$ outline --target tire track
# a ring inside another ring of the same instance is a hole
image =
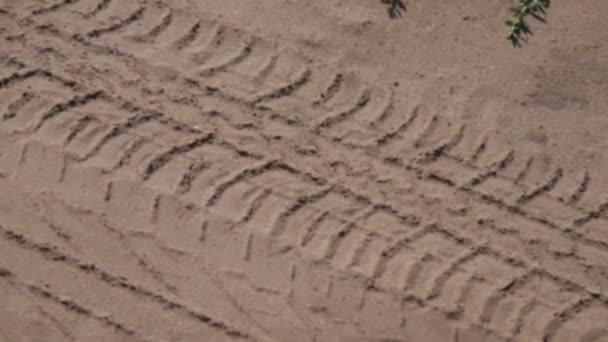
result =
[[[139,20],[141,20],[145,12],[145,7],[141,7],[126,18],[118,21],[117,22],[106,27],[95,29],[88,32],[86,36],[90,38],[98,38],[103,35],[117,31],[122,29],[130,25]]]
[[[479,178],[477,179],[481,179],[481,182],[479,183],[482,183],[486,180],[482,178],[487,177],[493,177],[491,176],[487,176],[487,173],[486,176],[482,176]],[[499,161],[498,165],[502,164],[500,162]],[[534,193],[534,192],[535,191],[531,192]]]
[[[109,8],[112,1],[113,0],[101,0],[95,7],[93,10],[85,14],[85,17],[93,17],[97,15],[101,12]]]
[[[225,60],[211,66],[204,66],[202,70],[198,72],[198,75],[202,77],[208,77],[214,74],[226,71],[227,69],[235,66],[241,63],[249,57],[251,53],[255,46],[255,42],[253,40],[249,40],[244,42],[242,46],[232,55],[227,57]]]
[[[67,80],[47,70],[43,69],[33,69],[28,71],[20,72],[16,72],[9,76],[0,80],[0,90],[7,87],[20,82],[26,81],[35,77],[43,78],[53,82],[57,83],[63,87],[72,89],[77,90],[77,84],[73,81]]]
[[[483,144],[481,145],[485,147],[485,144]],[[473,158],[473,163],[475,160],[475,158]]]
[[[76,3],[81,0],[62,0],[62,1],[47,7],[36,9],[32,11],[32,15],[40,15],[61,10],[62,8]]]
[[[201,28],[201,22],[199,21],[194,24],[184,36],[178,39],[175,43],[175,47],[179,50],[181,50],[187,47],[192,44],[192,42],[196,40],[200,32]]]
[[[563,199],[569,204],[572,205],[576,205],[581,199],[584,195],[588,188],[589,183],[591,179],[588,172],[586,171],[585,170],[583,177],[578,186],[574,192],[571,196],[569,196],[567,200]]]
[[[214,319],[206,315],[192,309],[183,304],[173,301],[160,294],[152,292],[140,286],[131,283],[124,279],[119,278],[112,275],[92,264],[85,263],[71,256],[32,241],[20,234],[12,230],[2,226],[0,230],[3,240],[16,246],[21,249],[35,252],[40,255],[46,260],[64,265],[78,272],[85,273],[94,277],[112,287],[117,287],[134,295],[148,300],[155,303],[165,310],[180,312],[194,320],[212,328],[221,330],[227,335],[238,338],[248,339],[251,337],[246,333],[230,327],[225,323]]]
[[[257,172],[253,172],[252,170],[253,174],[257,174]],[[263,170],[264,168],[265,167],[260,168]],[[256,168],[251,169],[254,170],[256,170]],[[413,275],[410,277],[415,277]],[[413,279],[415,278],[410,278]],[[259,167],[258,169],[260,169]]]
[[[34,98],[34,94],[27,92],[23,92],[20,97],[8,104],[7,109],[2,115],[2,120],[9,120],[16,117],[18,111],[22,109],[26,105]]]
[[[563,176],[563,172],[562,169],[557,169],[554,175],[543,184],[541,184],[538,188],[534,189],[530,192],[522,195],[516,202],[520,205],[525,204],[529,202],[543,193],[548,192],[555,188]]]
[[[330,101],[341,89],[344,78],[343,74],[337,73],[329,86],[320,95],[319,99],[313,102],[314,105],[321,105],[326,103]]]
[[[202,137],[201,137],[182,145],[174,146],[169,150],[160,154],[152,159],[145,168],[142,178],[144,181],[149,179],[154,173],[167,164],[176,156],[187,153],[199,147],[209,143],[213,141],[214,135],[212,134],[208,134]]]
[[[197,176],[211,165],[203,159],[203,160],[196,162],[191,163],[187,171],[181,177],[181,179],[177,193],[182,195],[187,193],[191,190],[193,182]]]
[[[83,95],[77,95],[68,101],[63,103],[55,104],[50,110],[43,114],[40,120],[33,128],[35,130],[39,130],[45,123],[47,121],[63,113],[64,112],[77,107],[83,106],[92,101],[104,96],[104,93],[101,91],[96,91]]]
[[[300,88],[306,83],[310,80],[311,72],[308,68],[302,70],[296,78],[292,81],[280,86],[275,89],[269,91],[264,94],[258,96],[252,103],[253,105],[258,107],[261,106],[266,107],[261,103],[271,100],[275,100],[282,97],[286,97],[292,94]]]
[[[412,112],[408,119],[406,120],[393,131],[387,133],[376,141],[377,147],[381,147],[390,143],[394,140],[399,138],[399,135],[405,132],[410,128],[412,124],[418,117],[419,109],[418,105]]]
[[[342,121],[347,120],[354,115],[369,103],[370,99],[370,91],[367,89],[362,92],[359,98],[354,105],[350,108],[346,110],[322,119],[319,123],[315,124],[313,129],[315,132],[319,132],[323,129],[329,128],[334,125]]]
[[[148,32],[140,36],[135,35],[135,39],[139,41],[152,41],[158,37],[166,31],[173,23],[173,14],[170,10],[166,15],[162,17],[160,23],[155,26]]]
[[[549,341],[553,340],[556,334],[560,328],[567,320],[571,318],[577,313],[583,310],[593,304],[594,299],[591,297],[587,297],[568,304],[558,313],[554,317],[554,319],[549,322],[544,329],[542,337],[544,341]]]
[[[140,336],[140,334],[133,329],[125,325],[114,320],[113,318],[97,312],[93,308],[88,308],[70,299],[64,298],[48,290],[34,284],[30,284],[19,279],[16,276],[12,271],[5,270],[2,275],[3,278],[8,278],[11,285],[17,288],[21,288],[43,300],[50,301],[60,305],[69,311],[75,312],[75,313],[98,321],[115,331],[117,331],[137,341],[150,341]]]

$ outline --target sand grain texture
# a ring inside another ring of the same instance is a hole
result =
[[[554,1],[547,24],[534,23],[535,34],[521,50],[509,47],[500,18],[508,16],[508,1],[408,1],[402,18],[391,20],[380,1],[327,1],[41,0],[1,1],[0,9],[0,341],[560,341],[608,342],[608,158],[605,132],[608,127],[608,31],[605,24],[608,2],[596,0]]]

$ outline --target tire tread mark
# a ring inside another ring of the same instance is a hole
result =
[[[599,218],[607,213],[608,213],[608,201],[605,202],[600,204],[596,210],[590,211],[588,213],[574,221],[574,226],[578,226],[579,227],[593,220],[599,219]]]
[[[213,74],[225,71],[229,68],[234,66],[242,62],[249,57],[253,49],[255,44],[255,40],[247,40],[239,49],[237,53],[229,57],[224,61],[217,65],[207,67],[203,70],[199,72],[199,76],[203,77],[212,75]]]
[[[145,138],[139,138],[131,143],[130,146],[127,147],[117,163],[110,171],[115,171],[129,164],[134,154],[146,144],[149,140]],[[106,196],[106,201],[110,200]]]
[[[108,8],[110,5],[112,1],[113,0],[101,0],[97,5],[95,9],[94,9],[90,12],[86,14],[85,13],[85,17],[90,17],[88,18],[95,16],[102,11]]]
[[[215,186],[210,197],[206,202],[206,207],[211,207],[216,204],[227,190],[234,185],[244,180],[264,173],[270,170],[287,168],[291,169],[284,164],[277,160],[274,159],[261,162],[254,166],[243,168],[227,178],[226,180],[221,182]]]
[[[423,153],[421,157],[418,160],[418,162],[425,163],[430,163],[435,161],[444,154],[448,153],[460,143],[464,137],[465,126],[463,124],[455,134],[451,137],[445,142],[436,147],[435,147],[428,151]]]
[[[364,239],[360,241],[358,245],[355,249],[353,254],[352,255],[350,262],[347,263],[347,267],[353,267],[359,265],[360,265],[363,256],[367,248],[371,243],[373,239],[373,235],[371,233],[367,233]]]
[[[522,169],[517,175],[514,181],[515,184],[518,185],[524,180],[531,168],[533,163],[534,163],[534,157],[530,157],[526,162],[526,163]]]
[[[439,124],[439,114],[434,114],[428,123],[415,139],[413,143],[414,148],[419,148],[423,146],[423,143],[425,139],[432,135],[432,134],[435,130]]]
[[[41,77],[46,79],[50,81],[58,83],[64,87],[68,88],[73,89],[79,88],[76,82],[69,80],[67,80],[47,70],[41,69],[33,69],[23,72],[16,72],[11,75],[0,80],[0,89],[4,88],[12,84],[17,82],[26,80],[35,77]]]
[[[62,113],[75,108],[83,106],[89,103],[106,97],[106,93],[103,91],[96,91],[81,95],[77,95],[71,99],[66,102],[60,103],[53,106],[50,110],[43,114],[43,115],[39,122],[34,126],[34,131],[38,131],[47,121],[54,118]]]
[[[419,226],[421,222],[421,218],[416,215],[412,214],[406,214],[402,213],[398,210],[388,204],[384,203],[374,203],[370,201],[366,203],[373,205],[372,209],[373,211],[369,213],[370,217],[374,212],[383,211],[399,219],[401,223],[414,227]],[[356,194],[352,195],[356,197]]]
[[[1,119],[4,121],[9,120],[16,117],[18,111],[30,102],[36,96],[32,93],[26,91],[18,98],[10,103],[7,107],[7,112],[3,113]]]
[[[318,132],[324,128],[329,128],[334,125],[340,122],[344,121],[348,119],[361,110],[369,103],[370,99],[371,93],[370,89],[365,89],[359,97],[356,103],[352,107],[333,115],[324,118],[318,123],[314,126],[313,131]]]
[[[313,105],[317,105],[316,106],[324,104],[331,100],[340,90],[342,86],[344,79],[344,75],[341,73],[337,73],[334,77],[331,83],[326,90],[322,91],[318,99],[313,102]]]
[[[482,171],[463,186],[463,188],[467,189],[471,189],[479,185],[484,182],[488,179],[497,176],[499,172],[509,166],[513,162],[515,154],[513,150],[508,151],[503,158],[493,163],[487,169]]]
[[[480,170],[478,176],[472,177],[476,184],[467,184],[460,186],[455,182],[447,178],[433,174],[427,176],[423,169],[415,165],[410,164],[404,165],[401,161],[397,161],[399,166],[404,166],[409,170],[413,172],[419,177],[426,177],[427,179],[441,183],[445,185],[473,195],[480,201],[490,204],[501,210],[505,210],[537,224],[539,224],[549,229],[557,231],[571,239],[604,251],[608,251],[608,243],[591,238],[586,237],[584,234],[578,233],[569,227],[563,227],[559,224],[554,222],[548,217],[531,213],[526,210],[522,207],[511,204],[500,198],[492,195],[474,190],[471,185],[481,184],[484,181],[492,177],[498,177],[498,170],[489,170],[472,165],[467,166]],[[577,207],[572,208],[586,214],[578,220],[579,224],[583,224],[597,215],[597,211],[591,211],[591,217],[589,217],[589,212]],[[559,199],[548,194],[544,194],[549,198],[559,202]],[[510,159],[502,160],[507,162],[505,167],[510,166]],[[529,158],[527,164],[532,164],[533,158]],[[452,157],[459,161],[458,157],[450,156]],[[498,164],[495,161],[494,167]],[[599,213],[600,217],[603,214]]]
[[[86,33],[86,36],[90,38],[98,38],[104,35],[124,28],[128,26],[134,22],[143,18],[145,11],[145,7],[140,7],[127,17],[105,27],[95,29]]]
[[[103,225],[105,229],[113,235],[117,236],[118,240],[129,254],[137,261],[137,265],[145,272],[147,273],[165,287],[170,292],[175,293],[176,291],[175,286],[166,281],[162,274],[152,266],[146,262],[144,258],[140,255],[135,250],[128,241],[127,236],[106,222],[104,222]]]
[[[180,182],[178,186],[177,193],[181,195],[188,193],[191,189],[192,183],[200,173],[201,173],[211,165],[203,159],[191,163],[188,169],[182,176]]]
[[[522,194],[517,200],[517,204],[522,205],[527,203],[542,194],[550,191],[556,187],[558,183],[563,177],[563,169],[559,168],[555,170],[554,175],[545,182],[536,188],[531,190],[527,193]]]
[[[471,164],[475,164],[483,154],[485,151],[487,147],[488,141],[488,137],[484,136],[479,144],[471,156],[470,155],[469,161]]]
[[[507,203],[501,199],[493,196],[481,193],[469,187],[462,186],[461,189],[468,193],[475,195],[478,200],[491,204],[498,208],[519,216],[525,219],[545,227],[545,228],[559,232],[572,240],[605,252],[608,251],[608,243],[596,239],[590,238],[574,230],[567,227],[565,228],[544,217],[529,214],[526,210],[519,206],[512,205]],[[574,222],[575,226],[584,224],[589,221],[589,216],[587,215]],[[519,238],[523,243],[527,240]]]
[[[265,107],[262,103],[267,101],[289,96],[299,89],[310,80],[311,72],[308,68],[304,68],[296,78],[292,81],[273,90],[271,90],[262,95],[258,95],[254,101],[253,99],[252,105]]]
[[[466,302],[466,300],[470,295],[474,287],[475,282],[478,282],[479,280],[476,275],[470,275],[467,279],[459,295],[457,302],[462,303]],[[464,305],[460,305],[456,308],[447,313],[449,318],[450,317],[454,319],[458,319],[462,317],[465,311]]]
[[[200,134],[205,132],[200,129],[191,126],[191,125],[178,121],[171,117],[163,113],[158,113],[157,119],[158,123],[166,126],[177,132],[183,132],[189,134]],[[130,104],[127,103],[126,106],[130,108]]]
[[[415,227],[419,225],[421,221],[420,217],[414,214],[407,213],[403,213],[396,209],[388,203],[382,202],[376,202],[366,196],[359,193],[357,191],[339,184],[334,184],[332,189],[341,195],[345,197],[353,200],[366,206],[371,206],[371,209],[377,211],[384,211],[394,216],[399,219],[403,223]]]
[[[344,228],[339,230],[337,233],[332,235],[329,240],[328,247],[325,254],[322,258],[329,260],[333,259],[337,252],[342,241],[354,230],[354,226],[351,224],[347,224]]]
[[[394,97],[395,96],[393,87],[388,89],[389,94],[378,116],[370,122],[370,126],[374,127],[378,127],[382,123],[389,117],[392,115],[395,110]]]
[[[572,205],[576,205],[581,200],[588,188],[589,183],[591,180],[590,176],[588,172],[589,171],[585,171],[582,179],[579,185],[575,190],[574,192],[567,200],[562,198],[562,201],[564,201],[568,204]]]
[[[435,258],[431,254],[423,253],[412,265],[407,275],[405,285],[405,289],[411,289],[420,273],[423,270],[425,263]]]
[[[152,112],[153,113],[136,114],[126,119],[124,122],[114,125],[111,129],[81,160],[87,160],[91,158],[101,151],[102,148],[113,139],[121,135],[125,134],[130,130],[140,125],[159,118],[163,115],[157,112]],[[119,168],[125,165],[134,151],[142,146],[140,145],[146,140],[142,138],[127,150],[116,167]],[[135,149],[131,150],[131,148]]]
[[[41,15],[60,10],[64,7],[74,4],[80,1],[81,0],[62,0],[62,1],[47,7],[36,9],[32,11],[32,15]]]
[[[260,67],[252,78],[255,82],[260,82],[270,74],[271,74],[273,69],[276,68],[277,62],[279,58],[279,56],[276,52],[276,46],[277,45],[273,46],[274,51],[273,52],[265,63]]]
[[[211,28],[211,32],[206,40],[202,45],[202,46],[190,54],[189,59],[198,65],[202,64],[206,61],[209,56],[209,49],[213,46],[218,46],[222,44],[224,38],[225,28],[222,24],[217,23]],[[200,25],[200,21],[194,25]]]
[[[384,253],[387,247],[384,247],[378,251],[371,250],[372,244],[373,243],[372,239],[378,239],[375,241],[380,241],[385,244],[389,243],[384,236],[379,235],[373,232],[369,233],[370,239],[369,243],[367,243],[360,249],[356,249],[353,255],[354,264],[351,260],[351,267],[358,267],[362,268],[356,273],[364,274],[371,285],[379,276],[384,266]],[[370,272],[364,271],[363,256],[363,255],[368,254],[367,259],[371,261],[368,265],[370,268]],[[351,224],[347,226],[348,232],[353,231],[357,225]],[[369,248],[371,252],[367,254]],[[341,239],[344,236],[340,236]]]
[[[64,337],[65,338],[70,341],[76,341],[76,338],[69,329],[68,327],[67,327],[59,321],[56,317],[46,310],[40,305],[36,304],[36,306],[41,315],[47,319],[55,326],[60,330]]]
[[[89,115],[85,115],[85,116],[79,118],[76,123],[70,130],[68,134],[65,139],[64,144],[68,144],[81,132],[87,128],[89,124],[90,124],[97,120],[93,117]]]
[[[555,314],[553,319],[544,327],[543,332],[543,341],[547,342],[551,341],[562,325],[574,317],[574,315],[588,307],[592,305],[595,300],[593,297],[589,296],[590,297],[585,297],[567,305],[567,306]]]
[[[523,275],[510,279],[509,279],[503,284],[497,287],[496,291],[486,299],[483,305],[481,316],[481,321],[485,323],[489,323],[494,316],[500,302],[502,300],[527,284],[534,274],[534,272],[528,272]],[[510,330],[515,330],[515,325],[514,327]]]
[[[374,282],[375,282],[383,276],[386,270],[391,259],[399,254],[400,251],[408,246],[409,238],[404,238],[394,242],[390,245],[385,248],[381,253],[379,261],[374,271],[372,278]]]
[[[140,36],[134,38],[139,41],[152,41],[164,32],[173,22],[173,13],[169,12],[162,18],[159,24],[155,26],[148,32]]]
[[[313,239],[316,233],[319,229],[321,225],[326,219],[330,217],[330,215],[328,212],[324,212],[319,216],[317,217],[307,229],[300,242],[300,246],[303,247],[307,246]]]
[[[251,204],[245,214],[235,225],[236,226],[248,223],[252,219],[263,204],[266,199],[272,194],[272,189],[264,188],[259,194],[255,196],[251,202]]]
[[[272,230],[271,237],[279,237],[287,228],[287,220],[308,205],[313,204],[328,195],[334,188],[330,186],[327,186],[313,193],[298,197],[286,210],[280,213]],[[324,220],[326,215],[330,213],[324,212],[318,219]],[[300,243],[302,246],[308,238],[304,238]],[[321,222],[316,223],[320,224]]]
[[[449,262],[445,269],[434,279],[431,288],[431,290],[427,296],[426,300],[431,300],[440,297],[444,287],[446,283],[452,274],[457,270],[459,266],[474,258],[479,255],[482,251],[482,249],[478,247],[475,247],[471,249],[466,251],[460,256]]]
[[[138,341],[148,341],[140,336],[135,330],[115,320],[111,317],[100,313],[96,313],[94,309],[83,306],[72,299],[64,298],[46,289],[33,284],[30,284],[20,279],[18,279],[16,275],[9,271],[10,275],[6,276],[12,284],[13,286],[23,288],[34,295],[47,300],[57,303],[67,310],[100,322],[116,331],[117,331]]]
[[[175,42],[175,46],[178,50],[182,50],[188,47],[197,38],[200,33],[201,26],[201,22],[197,21],[188,31],[185,35],[180,38]]]
[[[252,338],[249,334],[230,326],[226,323],[215,319],[207,315],[197,311],[184,304],[175,301],[161,294],[156,293],[145,288],[131,283],[127,280],[109,273],[95,265],[84,262],[75,257],[43,244],[32,241],[28,238],[19,233],[0,225],[0,233],[3,239],[22,248],[40,253],[45,258],[51,261],[61,263],[85,273],[89,273],[98,279],[112,286],[124,289],[134,295],[148,299],[160,305],[163,309],[179,311],[199,322],[222,331],[229,336],[239,338]]]
[[[398,128],[388,133],[381,137],[376,141],[376,145],[380,147],[387,144],[391,141],[398,137],[399,135],[407,130],[419,116],[420,106],[416,106],[407,120],[402,123]]]
[[[513,338],[517,338],[521,333],[524,327],[527,316],[531,314],[537,304],[537,300],[534,298],[532,298],[527,301],[527,303],[523,305],[517,314],[513,328],[511,334]]]
[[[57,225],[50,223],[47,224],[48,228],[59,238],[67,245],[74,250],[78,250],[78,247],[73,243],[72,242],[73,237],[62,228]]]
[[[174,146],[167,151],[164,152],[152,159],[147,165],[142,175],[142,180],[146,181],[155,173],[168,163],[175,157],[179,155],[184,154],[193,150],[203,145],[207,144],[212,143],[214,139],[214,133],[210,133],[202,137],[197,138],[185,144]]]

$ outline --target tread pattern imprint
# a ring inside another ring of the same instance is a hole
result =
[[[19,341],[24,331],[58,341],[608,341],[608,203],[587,192],[591,179],[584,171],[572,179],[558,168],[548,175],[535,175],[534,160],[514,151],[503,151],[487,136],[473,136],[465,127],[448,121],[414,98],[404,99],[389,85],[367,84],[356,72],[310,60],[290,44],[258,37],[204,13],[176,9],[162,1],[79,0],[1,2],[0,18],[3,49],[0,61],[0,340]]]

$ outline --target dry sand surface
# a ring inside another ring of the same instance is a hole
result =
[[[0,0],[0,341],[357,341],[456,342],[503,341],[608,342],[608,0],[554,0],[546,24],[534,22],[535,35],[520,49],[511,47],[505,36],[511,0],[410,0],[401,18],[389,19],[386,5],[377,0]]]

